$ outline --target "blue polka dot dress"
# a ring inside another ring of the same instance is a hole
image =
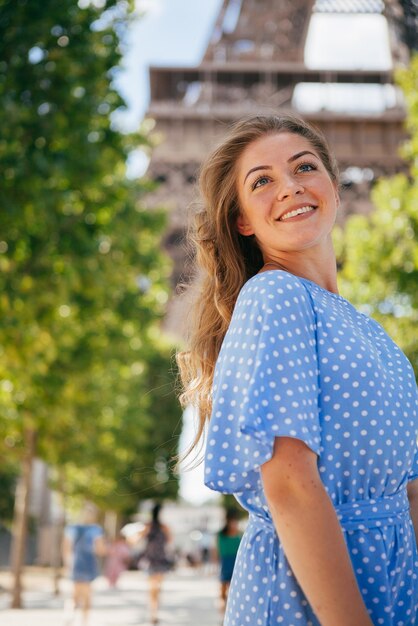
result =
[[[319,624],[287,561],[273,525],[261,483],[260,466],[271,458],[274,438],[280,436],[299,438],[317,454],[320,474],[340,521],[361,592],[374,624],[385,626],[411,626],[418,623],[418,555],[406,491],[407,482],[418,477],[418,457],[416,447],[418,424],[416,384],[411,364],[378,323],[357,310],[343,297],[329,292],[312,282],[279,270],[272,270],[254,276],[242,288],[216,364],[213,391],[213,410],[209,428],[205,458],[205,483],[212,489],[233,494],[249,514],[249,522],[240,546],[230,590],[224,626],[315,626]]]

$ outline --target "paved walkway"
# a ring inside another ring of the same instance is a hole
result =
[[[159,626],[218,626],[221,622],[216,606],[216,598],[218,590],[216,575],[184,568],[167,575],[164,581],[161,606]],[[88,626],[148,626],[147,597],[147,583],[146,574],[139,572],[125,572],[120,579],[119,590],[110,590],[104,577],[98,578],[94,583],[93,606]],[[9,610],[10,596],[4,589],[0,593],[0,626],[65,626],[65,617],[63,608],[65,599],[69,597],[71,589],[69,581],[63,579],[60,586],[62,592],[60,597],[54,597],[52,590],[52,579],[48,572],[37,570],[32,571],[25,581],[26,590],[23,595],[25,610]],[[8,589],[11,580],[4,571],[0,575],[0,584]]]

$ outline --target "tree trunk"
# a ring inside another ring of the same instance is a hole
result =
[[[60,491],[61,497],[61,501],[62,509],[59,516],[54,525],[54,531],[53,535],[54,541],[52,559],[54,589],[54,593],[57,597],[60,593],[60,583],[62,567],[62,547],[66,522],[65,509],[65,503],[66,499],[64,490]],[[61,473],[60,484],[64,486],[64,478]]]
[[[22,476],[17,489],[16,494],[13,529],[13,535],[11,555],[11,566],[14,582],[13,587],[11,608],[22,608],[21,597],[22,585],[21,581],[26,551],[29,506],[31,486],[32,467],[35,454],[36,430],[29,428],[25,430],[25,454],[23,462],[23,467]]]
[[[60,593],[60,585],[62,565],[62,560],[61,551],[64,534],[65,523],[65,519],[64,517],[55,524],[53,538],[54,538],[54,542],[52,560],[53,575],[54,595],[59,597]]]

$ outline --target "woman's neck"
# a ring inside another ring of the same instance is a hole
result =
[[[320,262],[315,262],[315,258],[307,259],[306,256],[298,258],[295,256],[289,259],[268,255],[265,256],[265,263],[261,271],[266,271],[270,269],[280,269],[309,280],[319,285],[329,291],[338,294],[336,262],[334,253],[320,259]]]

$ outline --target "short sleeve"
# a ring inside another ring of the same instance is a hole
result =
[[[75,531],[74,527],[72,526],[67,526],[66,528],[65,526],[64,534],[65,538],[69,541],[72,542],[74,541]]]
[[[95,540],[100,537],[104,536],[104,532],[102,528],[98,525],[94,525],[92,529],[92,536],[94,540]]]
[[[216,364],[213,389],[213,407],[208,433],[205,460],[205,484],[212,489],[227,493],[238,493],[257,488],[260,478],[260,466],[271,458],[275,437],[285,436],[300,439],[319,456],[320,449],[318,363],[316,345],[316,322],[310,294],[301,280],[287,272],[275,271],[260,274],[249,280],[241,291]]]

